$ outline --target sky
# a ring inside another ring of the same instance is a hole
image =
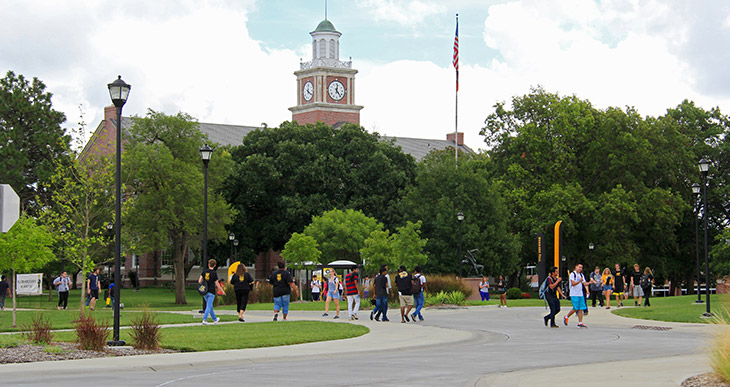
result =
[[[634,106],[643,115],[658,116],[688,99],[707,109],[718,107],[727,114],[730,108],[730,2],[721,0],[685,1],[620,0],[610,1],[570,0],[328,0],[327,17],[340,32],[340,59],[352,61],[357,73],[355,103],[362,105],[361,124],[369,131],[391,136],[443,139],[454,130],[455,74],[452,62],[455,16],[459,13],[460,51],[459,130],[464,132],[466,144],[477,150],[486,147],[479,132],[497,102],[508,102],[539,86],[550,92],[588,99],[598,108]],[[77,128],[83,120],[89,134],[103,117],[103,107],[111,104],[106,85],[120,76],[133,87],[123,114],[144,116],[149,109],[172,114],[182,111],[203,122],[276,126],[292,117],[287,108],[295,105],[297,92],[294,72],[302,61],[311,61],[311,32],[325,16],[324,0],[4,0],[0,2],[0,71],[41,78],[53,96],[54,107],[67,115],[67,128]]]

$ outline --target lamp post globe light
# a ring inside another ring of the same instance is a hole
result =
[[[231,262],[233,262],[234,248],[233,244],[235,239],[235,234],[231,232],[228,236],[228,238],[230,242],[230,256],[227,262],[227,266],[230,267]]]
[[[464,219],[464,216],[462,212],[458,212],[457,215],[458,226],[459,240],[458,250],[459,272],[459,278],[463,277],[462,276],[462,236],[461,225]]]
[[[238,238],[233,240],[234,252],[233,256],[234,262],[237,261],[237,248],[239,244]]]
[[[122,113],[122,109],[126,102],[132,86],[124,82],[119,75],[118,79],[108,85],[110,97],[116,109],[116,170],[115,193],[115,221],[113,225],[115,230],[115,264],[114,281],[115,285],[113,289],[114,297],[113,314],[114,312],[113,325],[113,339],[106,344],[116,346],[126,344],[120,338],[119,332],[120,322],[120,295],[121,279],[120,275],[121,269],[121,146],[122,138],[121,133],[122,127],[121,123]]]
[[[206,143],[200,150],[201,158],[204,168],[204,212],[203,216],[204,224],[202,248],[202,255],[203,261],[202,266],[206,268],[207,262],[207,246],[208,238],[207,233],[208,229],[207,224],[207,201],[208,196],[207,183],[207,174],[208,164],[212,155],[213,151]]]
[[[703,158],[698,163],[698,167],[703,177],[702,186],[703,205],[704,231],[704,244],[705,266],[705,288],[706,298],[705,302],[706,306],[706,312],[702,315],[705,317],[712,317],[713,315],[710,310],[710,280],[709,271],[708,248],[708,218],[707,195],[707,177],[710,165],[709,161]]]
[[[595,247],[595,246],[591,241],[588,245],[591,265],[592,267],[594,264],[593,255],[593,251]],[[587,268],[589,268],[588,266]]]
[[[700,286],[701,282],[700,262],[699,243],[699,196],[701,193],[701,186],[696,183],[692,185],[692,191],[696,198],[695,208],[695,212],[696,238],[696,259],[697,281],[697,286],[696,291],[697,295],[697,299],[694,303],[702,303]]]

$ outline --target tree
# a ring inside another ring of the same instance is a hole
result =
[[[47,199],[51,192],[39,189],[55,169],[54,161],[67,163],[71,160],[69,150],[70,136],[65,135],[61,125],[65,120],[64,114],[53,109],[51,101],[52,94],[46,91],[44,83],[35,77],[30,81],[22,75],[17,75],[9,70],[5,77],[0,80],[0,131],[4,135],[0,142],[0,181],[11,185],[18,194],[21,201],[21,209],[29,210],[34,199],[39,196]]]
[[[43,225],[38,225],[33,218],[23,214],[13,227],[6,233],[0,233],[0,270],[12,270],[12,289],[13,305],[12,326],[16,327],[16,300],[15,296],[16,272],[28,272],[39,268],[55,258],[50,246],[55,242],[53,236]]]
[[[173,251],[176,304],[186,304],[185,291],[186,270],[196,262],[191,259],[186,260],[190,248],[200,242],[203,226],[203,167],[198,149],[207,141],[195,120],[187,114],[182,113],[172,116],[150,110],[144,118],[134,117],[132,127],[124,134],[127,142],[123,156],[123,170],[126,187],[126,194],[130,199],[125,202],[125,212],[124,227],[126,248],[137,253],[169,249]],[[210,240],[224,241],[228,234],[225,226],[230,224],[235,213],[217,190],[228,177],[232,169],[231,154],[224,150],[215,152],[209,164],[208,207],[208,234]]]
[[[363,246],[360,251],[361,258],[363,259],[366,272],[376,273],[381,265],[389,265],[389,267],[396,268],[403,265],[410,269],[418,265],[426,265],[428,258],[423,250],[428,241],[420,237],[421,220],[415,223],[407,221],[405,226],[397,228],[396,232],[392,234],[387,230],[374,230],[365,241]]]
[[[377,134],[369,134],[361,127],[351,124],[335,129],[321,123],[303,126],[285,121],[279,128],[265,128],[251,132],[243,140],[243,145],[232,149],[233,157],[236,163],[235,171],[225,185],[225,196],[239,214],[232,228],[244,247],[259,252],[271,249],[280,250],[293,233],[302,231],[314,216],[336,208],[358,210],[385,223],[388,228],[402,224],[403,220],[397,205],[406,187],[412,184],[415,173],[415,160],[390,143],[383,142]]]
[[[107,157],[93,157],[82,162],[77,158],[68,165],[58,162],[55,172],[48,179],[48,188],[51,192],[50,198],[39,197],[38,202],[44,205],[39,213],[39,220],[53,231],[62,246],[63,251],[62,260],[70,263],[80,272],[83,278],[101,261],[109,257],[108,249],[114,238],[106,227],[114,222],[114,215],[112,211],[114,207],[113,183],[114,179],[113,165]],[[86,295],[86,281],[82,281],[79,309],[83,312]]]
[[[358,263],[360,256],[360,251],[364,245],[365,241],[374,231],[383,229],[383,225],[374,218],[366,216],[363,212],[350,209],[344,211],[335,209],[324,213],[320,216],[313,216],[311,222],[304,230],[303,234],[312,237],[317,243],[322,254],[327,262],[334,260],[348,260]]]
[[[433,152],[419,164],[415,185],[408,192],[403,200],[404,213],[411,219],[422,221],[422,235],[428,239],[425,248],[428,259],[426,267],[430,272],[453,273],[459,271],[458,243],[459,239],[457,213],[461,212],[466,216],[461,227],[464,250],[479,248],[478,259],[485,266],[486,272],[492,274],[511,272],[517,269],[519,245],[517,238],[511,234],[507,221],[510,216],[495,186],[487,177],[483,158],[460,153],[458,169],[454,163],[453,150],[447,150],[439,152]]]
[[[318,263],[321,255],[317,242],[313,237],[299,233],[294,233],[281,252],[281,256],[287,261],[287,267],[296,269],[302,267],[305,262],[313,262]]]

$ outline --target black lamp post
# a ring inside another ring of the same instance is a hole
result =
[[[703,206],[704,230],[704,245],[705,261],[706,305],[706,311],[702,316],[708,317],[712,317],[713,315],[710,310],[710,280],[709,271],[708,248],[708,218],[707,195],[707,177],[710,165],[710,162],[703,158],[698,162],[698,166],[703,178],[702,189],[703,187]]]
[[[701,192],[701,188],[699,184],[696,183],[692,185],[692,191],[695,195],[697,199],[697,202],[695,206],[695,212],[696,238],[696,258],[697,280],[697,299],[694,303],[702,303],[700,286],[701,282],[700,262],[699,243],[699,196]]]
[[[457,215],[458,226],[459,238],[458,254],[459,268],[459,278],[463,277],[462,276],[462,236],[461,225],[464,219],[464,216],[462,212],[458,212]]]
[[[227,265],[229,268],[232,261],[234,253],[234,248],[233,243],[235,239],[235,234],[231,232],[228,237],[230,242],[230,250],[231,250],[229,259],[228,260]]]
[[[589,250],[589,258],[592,266],[593,265],[594,265],[593,255],[593,251],[595,247],[595,246],[591,241],[588,246]]]
[[[208,239],[207,234],[208,229],[207,224],[207,183],[207,174],[208,164],[212,155],[213,151],[206,143],[200,150],[201,158],[203,163],[204,177],[204,215],[203,213],[204,222],[202,254],[203,260],[202,266],[207,268],[207,243]]]
[[[121,133],[122,127],[121,123],[122,115],[122,109],[126,102],[132,85],[125,83],[118,75],[118,79],[108,85],[108,89],[117,114],[116,125],[116,185],[115,193],[116,197],[115,220],[114,224],[115,232],[115,271],[114,275],[115,285],[113,289],[114,295],[114,303],[113,308],[114,312],[113,333],[113,339],[106,344],[116,346],[126,344],[120,338],[119,332],[120,322],[120,284],[121,280],[120,276],[121,268],[121,165],[121,146],[122,138]]]
[[[237,247],[239,244],[238,238],[233,240],[234,252],[234,262],[236,261],[237,255]]]

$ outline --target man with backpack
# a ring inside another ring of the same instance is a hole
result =
[[[407,272],[405,266],[400,266],[399,272],[396,277],[396,285],[398,289],[401,315],[402,319],[402,323],[410,322],[409,316],[410,312],[414,306],[414,298],[412,294],[412,283],[413,279],[410,273]],[[406,312],[406,306],[408,307]]]
[[[376,298],[376,308],[371,312],[370,317],[371,320],[375,319],[376,321],[380,321],[380,317],[382,313],[382,321],[385,322],[390,321],[387,317],[389,285],[389,281],[387,271],[387,266],[384,265],[380,267],[379,273],[374,280],[374,290]]]
[[[414,273],[412,285],[412,292],[414,299],[415,306],[415,310],[411,317],[415,323],[417,316],[420,321],[424,321],[421,311],[424,306],[425,300],[426,295],[427,297],[427,291],[426,278],[422,273],[422,269],[419,265],[414,268]]]
[[[560,311],[560,302],[558,296],[564,297],[559,285],[562,280],[558,275],[558,267],[552,266],[549,271],[549,275],[540,287],[540,297],[545,299],[550,309],[550,313],[544,317],[544,322],[547,327],[549,321],[551,328],[558,328],[558,326],[555,322],[555,317]]]
[[[581,264],[577,264],[574,271],[569,275],[570,294],[572,309],[564,318],[564,324],[568,326],[569,317],[575,313],[578,315],[579,322],[578,325],[579,328],[587,328],[583,323],[584,310],[588,308],[587,307],[584,294],[585,294],[585,287],[594,282],[593,280],[587,281],[582,273],[583,265]]]

